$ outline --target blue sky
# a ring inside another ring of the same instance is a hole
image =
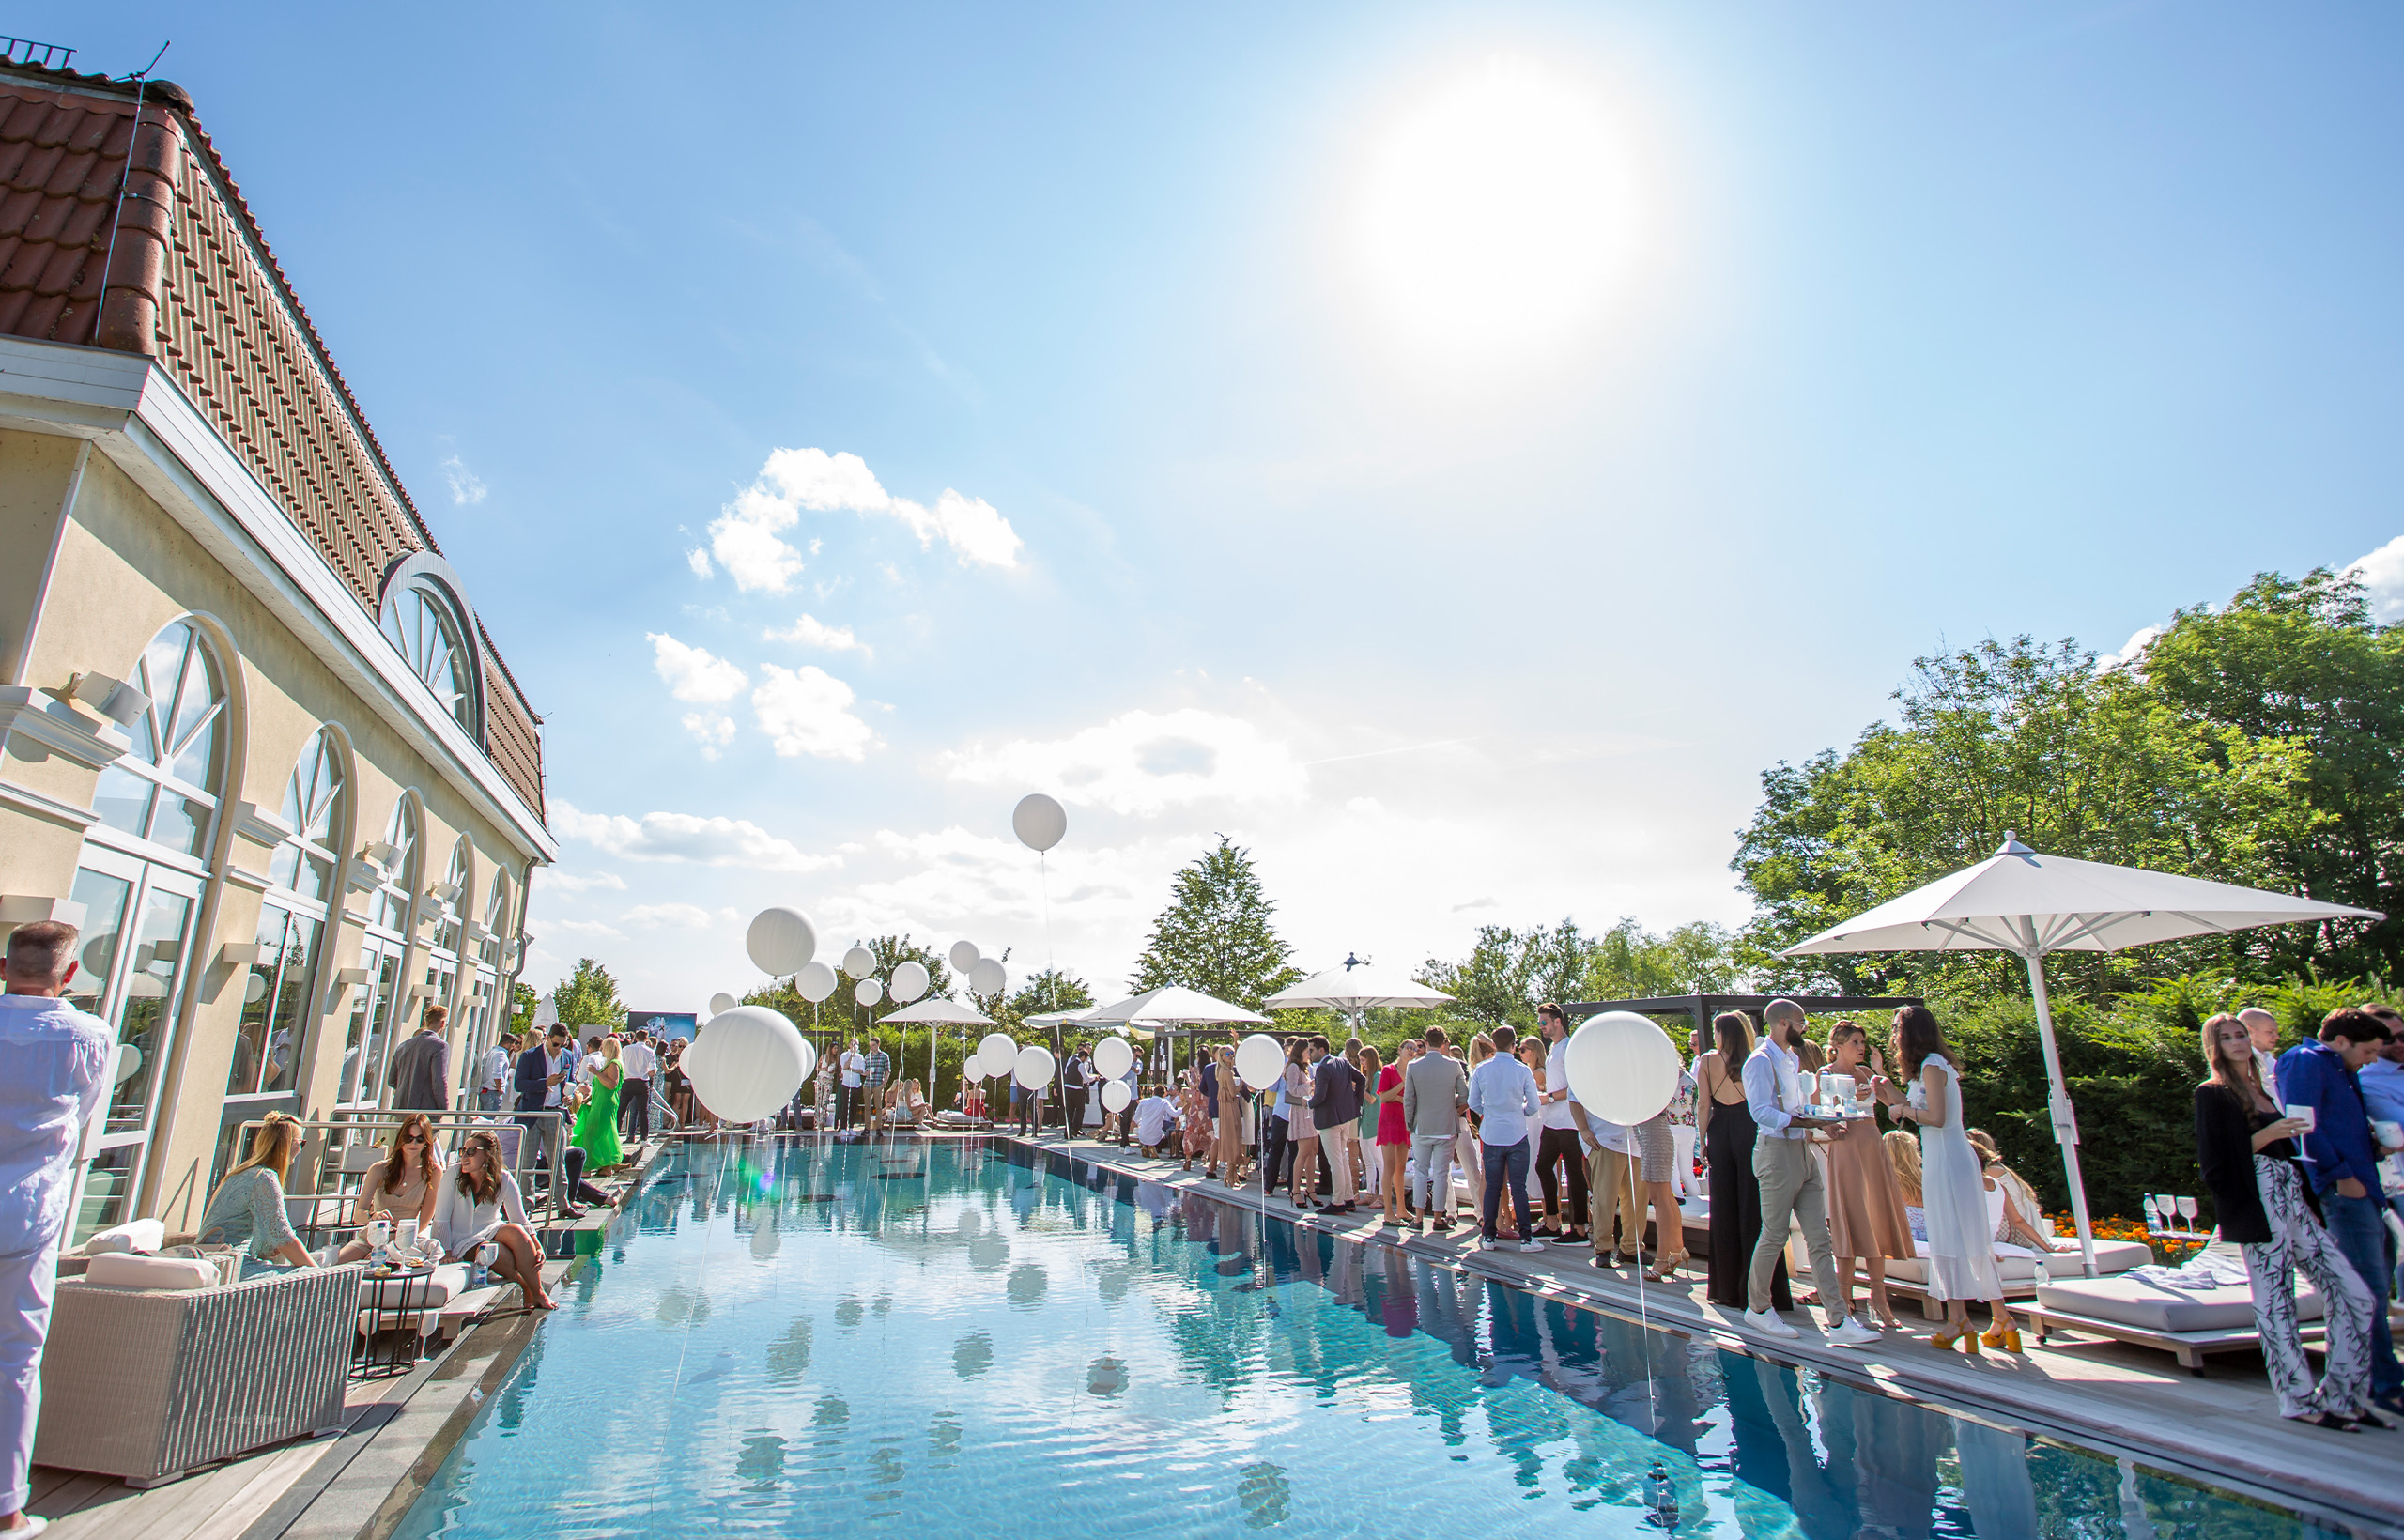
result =
[[[2401,536],[2404,19],[2378,8],[1491,6],[424,8],[23,7],[13,29],[78,47],[78,67],[131,69],[172,36],[162,73],[183,85],[547,727],[559,869],[537,882],[531,982],[596,954],[656,1009],[749,985],[739,920],[772,901],[799,904],[835,945],[888,928],[1120,981],[1175,869],[1225,832],[1252,846],[1304,964],[1458,953],[1480,922],[1741,919],[1727,861],[1765,765],[1851,740],[1921,653],[2023,630],[2112,649],[2179,606],[2223,597],[2256,571],[2352,562]],[[1044,873],[1009,837],[1009,806],[1034,789],[1068,802],[1071,831]],[[2391,603],[2404,608],[2404,544],[2373,563]]]

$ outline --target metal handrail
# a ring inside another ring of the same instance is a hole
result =
[[[337,1109],[338,1116],[325,1119],[295,1119],[303,1134],[331,1135],[395,1131],[405,1117],[425,1116],[439,1136],[448,1127],[461,1135],[475,1131],[492,1131],[496,1123],[518,1123],[521,1130],[511,1172],[522,1194],[532,1190],[532,1157],[539,1138],[548,1158],[550,1214],[553,1219],[563,1219],[572,1195],[564,1179],[562,1154],[565,1147],[566,1114],[556,1108],[533,1113],[487,1114],[380,1109]],[[354,1195],[339,1189],[286,1194],[287,1204],[339,1201]],[[248,1148],[252,1131],[264,1126],[264,1117],[238,1123],[238,1148]],[[353,1140],[325,1141],[332,1149],[347,1148]],[[314,1224],[302,1227],[331,1231],[344,1226]],[[452,1140],[452,1159],[455,1160],[458,1140]]]

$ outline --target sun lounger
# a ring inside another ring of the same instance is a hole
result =
[[[2200,1376],[2205,1355],[2258,1347],[2251,1290],[2245,1284],[2229,1284],[2209,1288],[2172,1288],[2136,1277],[2072,1278],[2047,1284],[2026,1310],[2042,1343],[2055,1330],[2077,1330],[2173,1353],[2181,1364]],[[2316,1320],[2322,1315],[2322,1301],[2306,1281],[2300,1280],[2296,1313],[2300,1320]]]

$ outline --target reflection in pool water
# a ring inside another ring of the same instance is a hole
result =
[[[1352,1245],[1199,1195],[1092,1172],[1075,1181],[980,1141],[878,1147],[794,1139],[686,1147],[660,1166],[585,1261],[569,1298],[439,1471],[399,1531],[404,1537],[717,1533],[827,1534],[893,1525],[1023,1536],[1331,1535],[1449,1537],[1558,1523],[1562,1533],[1791,1536],[2301,1536],[2319,1532],[2291,1514],[1495,1284],[1383,1247]]]

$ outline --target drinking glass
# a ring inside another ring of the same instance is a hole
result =
[[[2165,1229],[2173,1228],[2177,1210],[2177,1200],[2174,1195],[2166,1194],[2156,1194],[2157,1205],[2163,1216]]]
[[[2178,1200],[2179,1210],[2185,1228],[2192,1233],[2199,1214],[2199,1200],[2194,1195],[2182,1195]]]

